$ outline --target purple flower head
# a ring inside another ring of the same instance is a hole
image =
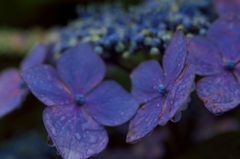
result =
[[[58,151],[64,159],[80,159],[87,158],[102,151],[106,146],[108,139],[107,133],[102,125],[111,126],[119,125],[129,120],[134,115],[138,108],[138,102],[116,82],[112,81],[102,81],[106,72],[106,67],[101,59],[87,43],[80,43],[75,46],[63,53],[63,54],[58,61],[56,70],[52,67],[48,65],[37,66],[22,73],[22,76],[25,81],[34,95],[48,107],[44,110],[43,115],[44,124]]]
[[[230,110],[236,107],[240,102],[240,88],[239,84],[240,80],[240,29],[240,20],[233,15],[229,15],[220,18],[213,23],[210,27],[207,33],[207,37],[196,36],[187,40],[187,43],[189,54],[186,60],[195,64],[196,70],[196,74],[207,77],[202,78],[197,84],[196,90],[198,95],[205,105],[208,110],[214,114],[218,115]]]
[[[240,13],[240,1],[238,0],[212,0],[214,6],[216,11],[217,11],[218,14],[222,16],[222,15],[226,15],[227,14],[232,13],[236,15],[239,15]]]
[[[30,53],[22,62],[20,66],[20,70],[19,70],[15,68],[9,68],[3,71],[0,75],[0,118],[20,106],[20,105],[24,99],[28,92],[28,89],[24,82],[21,78],[20,72],[25,70],[35,65],[41,64],[44,60],[46,55],[46,47],[41,44],[37,44],[34,48]]]
[[[163,57],[163,70],[157,61],[153,60],[147,61],[142,63],[131,73],[132,87],[132,93],[135,98],[142,104],[144,104],[138,111],[134,118],[130,121],[129,130],[127,137],[127,142],[132,142],[136,141],[140,139],[153,130],[158,124],[162,126],[166,124],[169,120],[175,118],[173,121],[178,121],[181,117],[181,110],[186,109],[186,105],[189,100],[189,95],[194,85],[195,70],[193,64],[186,64],[185,60],[187,52],[185,39],[182,31],[177,31],[172,38],[168,47],[167,48]]]

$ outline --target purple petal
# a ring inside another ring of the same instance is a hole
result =
[[[240,60],[240,28],[240,20],[234,16],[232,15],[227,15],[229,16],[224,16],[215,21],[210,27],[207,34],[207,37],[217,44],[218,47],[223,57],[224,61],[230,60],[233,61],[238,62],[236,61]]]
[[[60,77],[63,81],[70,89],[74,94],[85,94],[91,90],[101,82],[104,77],[106,70],[106,68],[102,60],[94,51],[89,44],[85,43],[80,43],[63,53],[63,55],[62,55],[57,63],[57,69]]]
[[[225,72],[223,73],[206,77],[202,79],[197,83],[197,88],[196,86],[197,93],[200,98],[204,103],[207,109],[214,114],[218,115],[230,110],[236,107],[240,102],[240,87],[233,75],[229,72]]]
[[[176,113],[179,113],[182,109],[182,107],[184,107],[187,100],[192,90],[192,86],[194,85],[195,71],[194,65],[192,64],[187,64],[184,68],[184,69],[177,79],[169,89],[167,94],[166,101],[160,114],[159,121],[159,125],[164,125],[171,119],[176,115],[181,115]]]
[[[46,63],[53,65],[51,66],[56,66],[57,60],[57,58],[55,56],[56,53],[55,52],[56,43],[52,42],[53,43],[48,43],[46,46],[47,52],[46,59]]]
[[[132,72],[130,76],[132,83],[132,91],[131,91],[134,97],[141,103],[145,103],[150,100],[160,95],[157,91],[158,86],[161,85],[165,85],[163,74],[162,70],[158,62],[154,60],[150,60],[150,61],[143,62]]]
[[[240,13],[240,1],[238,0],[212,0],[215,8],[219,15],[225,15],[230,13],[234,13],[235,15],[239,15]]]
[[[195,36],[195,37],[187,39],[187,43],[188,55],[186,61],[194,64],[196,69],[196,74],[201,75],[210,75],[224,71],[223,63],[218,49],[214,43],[207,38],[199,36]]]
[[[25,81],[32,92],[39,100],[48,106],[53,105],[63,105],[69,103],[73,101],[73,97],[70,93],[66,86],[63,85],[63,84],[58,77],[56,70],[51,66],[49,65],[38,65],[40,66],[32,67],[33,68],[27,70],[22,73],[22,77]]]
[[[238,63],[235,67],[234,71],[234,75],[235,75],[237,79],[239,84],[240,84],[240,63]]]
[[[54,106],[48,107],[44,110],[43,115],[43,120],[46,128],[60,155],[65,159],[84,159],[96,154],[102,151],[106,146],[108,142],[108,137],[106,132],[104,128],[93,120],[84,110],[77,106],[73,105],[65,105],[63,106]]]
[[[28,92],[28,91],[27,87],[21,87],[20,84],[21,79],[20,74],[18,70],[13,68],[9,68],[1,73],[0,76],[0,118],[13,110],[20,106],[20,105],[24,99]]]
[[[44,45],[39,43],[40,44],[38,44],[32,49],[30,53],[22,62],[20,68],[21,71],[24,71],[29,68],[33,66],[38,65],[43,63],[47,54],[47,50],[45,46]]]
[[[158,97],[153,100],[147,103],[140,108],[137,113],[134,117],[130,122],[129,128],[127,136],[127,142],[130,143],[136,142],[146,135],[150,133],[158,124],[158,118],[160,114],[162,107],[164,104],[165,98],[163,97]]]
[[[185,62],[186,55],[187,51],[186,47],[186,43],[184,35],[181,30],[178,30],[173,36],[167,48],[163,57],[163,67],[165,79],[167,86],[172,84],[177,78],[181,72],[184,66]]]
[[[104,81],[95,89],[89,94],[86,97],[86,108],[93,118],[100,123],[107,126],[114,126],[122,124],[126,122],[135,114],[137,110],[139,105],[137,101],[117,83],[113,81]]]

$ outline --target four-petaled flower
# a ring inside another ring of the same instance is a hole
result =
[[[215,21],[210,27],[207,33],[206,37],[197,36],[192,38],[187,39],[187,44],[189,53],[187,59],[187,61],[195,64],[196,70],[196,74],[203,76],[207,76],[198,81],[196,89],[197,93],[200,98],[204,103],[207,109],[214,114],[218,115],[230,110],[236,107],[240,102],[240,84],[239,86],[240,78],[240,29],[240,20],[233,15],[228,15],[220,18]]]
[[[87,158],[102,151],[105,147],[108,141],[107,133],[102,125],[111,126],[119,125],[126,122],[134,115],[138,108],[138,102],[132,97],[130,93],[126,92],[120,85],[113,81],[107,81],[101,82],[103,79],[106,71],[106,67],[101,59],[87,43],[80,43],[63,53],[57,63],[56,70],[52,67],[48,65],[37,66],[22,73],[22,76],[32,92],[38,99],[48,106],[43,113],[43,118],[45,126],[57,149],[63,158],[68,159],[80,159]]]
[[[3,71],[0,75],[0,118],[20,106],[20,105],[29,91],[21,77],[20,72],[24,71],[29,68],[35,65],[42,64],[45,59],[47,52],[45,46],[41,44],[37,44],[27,57],[23,60],[20,66],[20,70],[19,70],[15,68],[9,68]]]
[[[181,110],[186,109],[186,105],[189,100],[189,95],[191,92],[194,85],[194,79],[195,75],[194,64],[185,64],[186,53],[187,55],[186,42],[183,34],[181,31],[177,31],[172,38],[169,45],[166,49],[165,53],[163,57],[163,70],[157,61],[153,60],[148,61],[144,62],[137,67],[131,74],[132,85],[132,93],[135,98],[142,104],[144,104],[138,111],[134,118],[130,121],[129,130],[127,137],[127,142],[132,142],[136,141],[140,139],[150,132],[158,125],[164,125],[172,118],[176,117],[175,121],[180,120],[181,114]]]

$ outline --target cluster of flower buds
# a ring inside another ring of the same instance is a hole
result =
[[[122,5],[118,4],[91,5],[86,7],[80,6],[76,9],[80,17],[61,30],[60,39],[55,48],[55,53],[60,53],[68,48],[73,46],[78,42],[88,42],[92,44],[96,52],[100,54],[105,59],[109,59],[116,56],[120,56],[127,58],[135,53],[144,51],[149,53],[154,56],[163,53],[173,34],[178,29],[182,29],[188,36],[197,35],[204,35],[211,21],[217,16],[213,11],[211,4],[209,0],[194,1],[190,0],[177,1],[177,0],[146,0],[140,5],[129,7],[127,11],[125,11]]]

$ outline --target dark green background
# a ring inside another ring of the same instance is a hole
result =
[[[65,25],[68,21],[77,17],[75,9],[77,4],[87,5],[87,4],[95,2],[103,3],[104,2],[110,3],[115,2],[122,2],[125,6],[138,3],[142,0],[114,0],[116,1],[110,0],[0,0],[0,26],[4,26],[21,27],[23,28],[35,26],[48,27],[59,24],[60,25]]]

